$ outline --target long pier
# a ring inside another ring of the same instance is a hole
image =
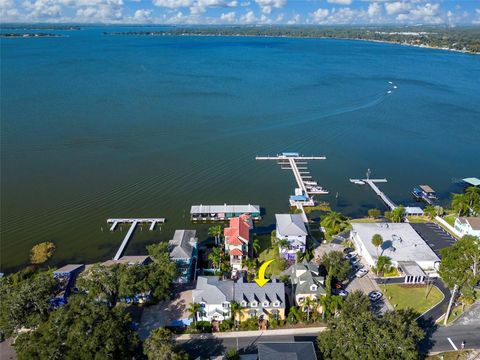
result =
[[[365,179],[350,179],[350,182],[361,185],[365,184],[369,185],[372,189],[382,200],[391,210],[394,210],[397,206],[385,193],[381,191],[375,183],[381,183],[387,182],[387,179],[383,178],[384,179],[372,179],[369,178]]]
[[[111,223],[110,231],[114,231],[116,227],[119,223],[131,223],[130,227],[122,242],[113,259],[118,260],[122,255],[138,223],[150,223],[149,231],[153,231],[154,230],[156,223],[164,223],[166,219],[162,218],[113,218],[111,219],[107,219],[107,223]]]
[[[302,156],[297,153],[283,153],[276,156],[257,156],[255,160],[275,160],[280,164],[282,169],[287,170],[292,170],[296,181],[298,185],[298,188],[302,190],[304,194],[328,194],[328,191],[320,187],[316,186],[307,186],[305,182],[313,178],[311,177],[309,171],[299,171],[302,170],[308,170],[308,167],[304,166],[297,166],[307,164],[306,160],[324,160],[327,158],[324,156]]]

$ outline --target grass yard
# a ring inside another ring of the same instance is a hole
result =
[[[384,220],[385,219],[377,218],[367,217],[365,218],[351,219],[350,222],[353,223],[370,223],[383,222]]]
[[[425,359],[429,360],[465,360],[469,359],[472,354],[472,351],[468,350],[462,350],[458,351],[451,351],[429,356]]]
[[[382,291],[384,291],[384,295],[389,299],[389,301],[394,308],[399,309],[411,308],[421,314],[423,313],[438,303],[443,299],[443,294],[435,286],[431,288],[427,297],[425,299],[426,288],[425,286],[417,287],[408,286],[401,284],[395,284],[393,285],[381,286]]]
[[[443,217],[443,218],[447,223],[453,227],[455,222],[456,214],[450,214]]]
[[[425,216],[407,216],[408,221],[411,223],[424,223],[431,222],[432,220]]]

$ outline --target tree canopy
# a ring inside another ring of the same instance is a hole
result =
[[[149,360],[187,360],[188,356],[182,351],[177,348],[174,341],[172,334],[169,330],[162,328],[157,328],[151,332],[149,336],[145,341],[143,345],[143,351]]]
[[[53,296],[57,287],[57,282],[53,277],[50,271],[33,272],[27,271],[8,276],[0,280],[0,331],[8,337],[15,331],[23,327],[29,328],[37,325],[46,319],[50,308],[50,300]]]
[[[369,302],[365,295],[352,293],[343,304],[343,309],[340,315],[329,322],[327,330],[319,334],[317,342],[324,359],[340,360],[349,359],[361,360],[366,359],[418,359],[419,355],[418,344],[424,337],[424,333],[416,322],[417,314],[409,310],[401,310],[394,312],[389,312],[380,317],[375,316],[369,309]]]
[[[471,236],[465,236],[458,240],[451,246],[441,250],[442,260],[439,269],[439,273],[442,279],[451,290],[455,285],[458,285],[461,291],[471,289],[480,279],[480,241],[477,237]]]
[[[40,324],[36,330],[20,334],[14,345],[19,359],[86,359],[131,359],[139,343],[136,333],[131,328],[131,319],[121,306],[110,309],[104,302],[92,301],[87,297],[82,295],[71,295],[68,304],[50,313],[48,320]]]
[[[344,254],[340,251],[332,251],[327,253],[321,258],[320,263],[325,269],[328,275],[342,281],[346,279],[350,270],[351,270],[351,266],[349,262],[344,259]]]

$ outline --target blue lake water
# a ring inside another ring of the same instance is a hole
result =
[[[323,199],[349,216],[363,215],[371,207],[385,208],[370,189],[350,184],[349,177],[363,177],[369,167],[375,177],[389,178],[381,187],[395,202],[411,204],[411,187],[423,183],[431,185],[446,202],[462,177],[480,176],[480,57],[450,52],[368,42],[340,40],[268,38],[104,36],[102,32],[126,30],[120,28],[90,27],[65,33],[63,38],[1,39],[1,271],[7,271],[27,262],[30,246],[41,241],[54,241],[58,247],[52,265],[112,258],[127,228],[110,233],[105,220],[110,217],[167,217],[167,223],[153,233],[139,227],[126,252],[130,254],[142,252],[146,243],[169,239],[176,228],[197,228],[203,235],[205,227],[189,224],[189,209],[192,204],[259,203],[266,211],[261,228],[273,224],[275,212],[288,211],[288,197],[294,189],[294,177],[273,162],[257,162],[254,157],[288,151],[327,156],[326,161],[310,162],[312,176],[331,193]]]

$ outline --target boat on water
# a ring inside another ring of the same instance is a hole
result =
[[[350,179],[350,183],[351,182],[357,185],[364,185],[365,183],[364,181],[356,179]]]
[[[386,93],[390,94],[392,91],[390,90]]]
[[[418,185],[420,186],[414,188],[412,192],[413,196],[418,200],[422,200],[429,204],[433,204],[433,202],[438,199],[437,198],[435,191],[428,185]]]

